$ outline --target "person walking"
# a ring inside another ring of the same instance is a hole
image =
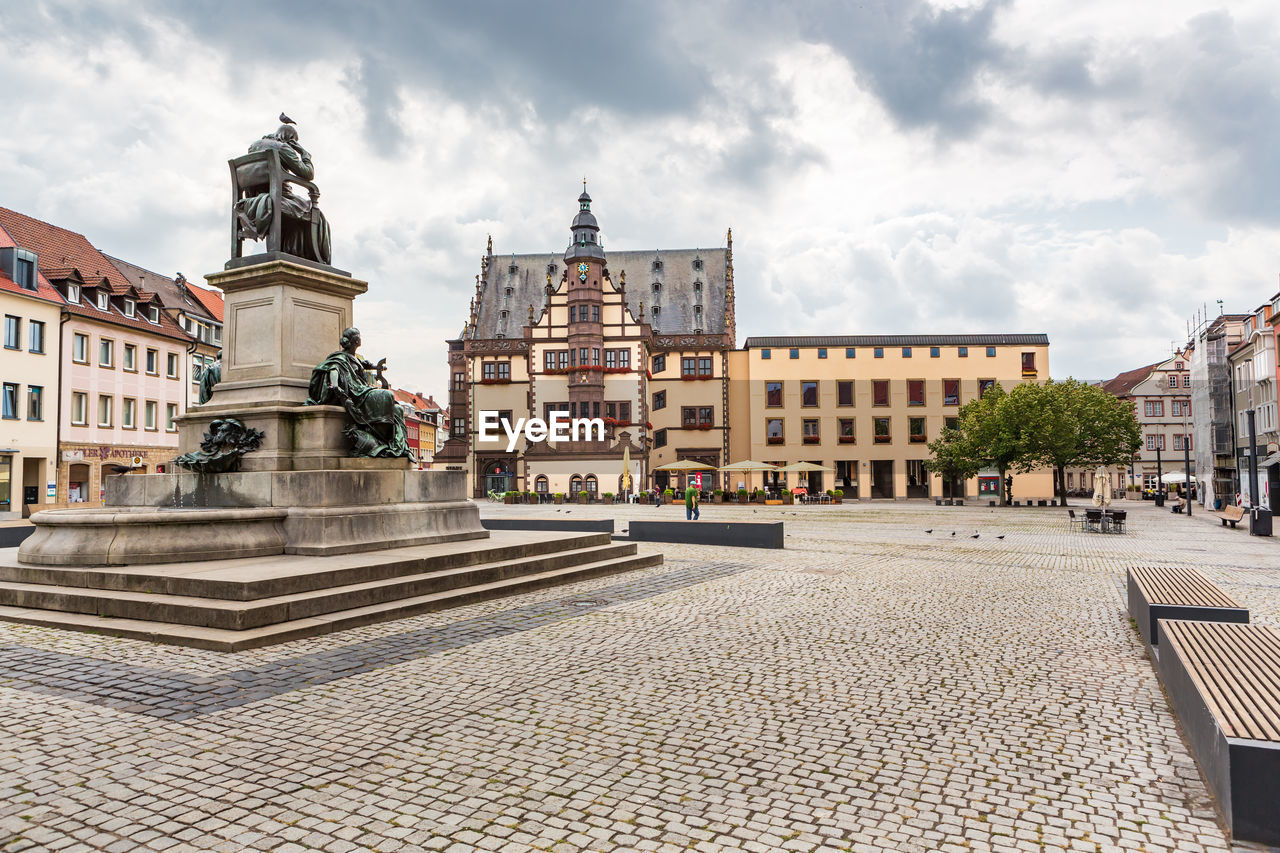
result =
[[[686,520],[698,520],[700,515],[699,510],[699,492],[690,484],[685,491]]]

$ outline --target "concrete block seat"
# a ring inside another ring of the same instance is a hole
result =
[[[1158,653],[1159,636],[1157,630],[1158,620],[1174,619],[1236,623],[1249,623],[1249,612],[1197,569],[1178,567],[1142,567],[1129,570],[1127,580],[1129,613],[1135,621],[1144,641],[1154,654]]]
[[[561,531],[496,531],[487,539],[319,557],[272,556],[197,562],[80,568],[18,562],[16,549],[0,550],[0,620],[95,632],[223,651],[233,651],[307,637],[520,592],[661,564],[662,555],[638,555],[634,543],[613,543],[608,533],[567,534]]]
[[[634,541],[657,542],[782,549],[785,543],[783,522],[752,523],[748,522],[684,521],[649,521],[631,520],[628,526],[628,537]]]
[[[1157,664],[1160,677],[1209,788],[1213,792],[1234,840],[1280,846],[1280,629],[1258,625],[1162,620],[1159,624],[1161,652]]]

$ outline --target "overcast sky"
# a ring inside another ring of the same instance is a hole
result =
[[[334,237],[334,263],[371,283],[355,306],[367,356],[388,355],[394,383],[440,396],[445,390],[445,340],[461,330],[488,233],[497,252],[563,251],[585,173],[607,249],[718,247],[733,226],[739,340],[762,334],[1046,332],[1051,340],[1051,374],[1095,379],[1165,358],[1198,308],[1249,311],[1277,292],[1280,269],[1280,14],[1274,1],[998,0],[933,4],[911,0],[851,3],[471,2],[126,2],[0,3],[0,83],[7,122],[0,140],[0,204],[83,233],[102,250],[160,272],[198,277],[223,267],[229,247],[229,159],[275,127],[281,110],[293,117],[312,156]]]

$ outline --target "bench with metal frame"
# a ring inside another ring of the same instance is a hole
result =
[[[1158,653],[1157,622],[1162,619],[1190,620],[1248,624],[1250,612],[1231,597],[1199,570],[1183,567],[1141,567],[1129,569],[1127,575],[1128,608],[1145,642],[1154,654]]]
[[[1232,529],[1236,528],[1237,524],[1246,518],[1247,514],[1243,508],[1238,506],[1228,506],[1223,509],[1222,514],[1221,522],[1224,527],[1229,524]]]
[[[1206,781],[1218,803],[1234,840],[1280,846],[1280,715],[1280,629],[1266,626],[1160,619],[1159,626],[1161,651],[1157,661],[1160,678]]]

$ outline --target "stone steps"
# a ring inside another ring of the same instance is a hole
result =
[[[581,537],[523,537],[494,549],[498,552],[542,547],[543,553],[443,568],[437,564],[448,561],[445,554],[397,554],[403,552],[433,550],[434,546],[380,552],[382,556],[402,570],[405,565],[435,559],[433,570],[249,599],[138,592],[134,590],[0,581],[0,620],[121,636],[220,651],[235,651],[309,637],[507,595],[662,564],[662,555],[637,555],[635,544],[601,544],[597,535]],[[315,566],[324,577],[349,577],[361,567]],[[256,558],[258,571],[276,565],[282,558]],[[370,555],[352,555],[348,560],[370,568]],[[294,558],[290,562],[340,561],[340,558]],[[210,588],[225,592],[230,588],[222,581]],[[0,560],[6,569],[13,570],[13,561]],[[456,543],[454,549],[476,543]],[[156,567],[139,567],[143,574]]]
[[[502,535],[456,543],[443,543],[331,557],[272,557],[117,567],[76,568],[28,564],[0,558],[0,583],[48,585],[64,588],[83,588],[246,601],[450,569],[612,544],[608,533],[548,536]]]

